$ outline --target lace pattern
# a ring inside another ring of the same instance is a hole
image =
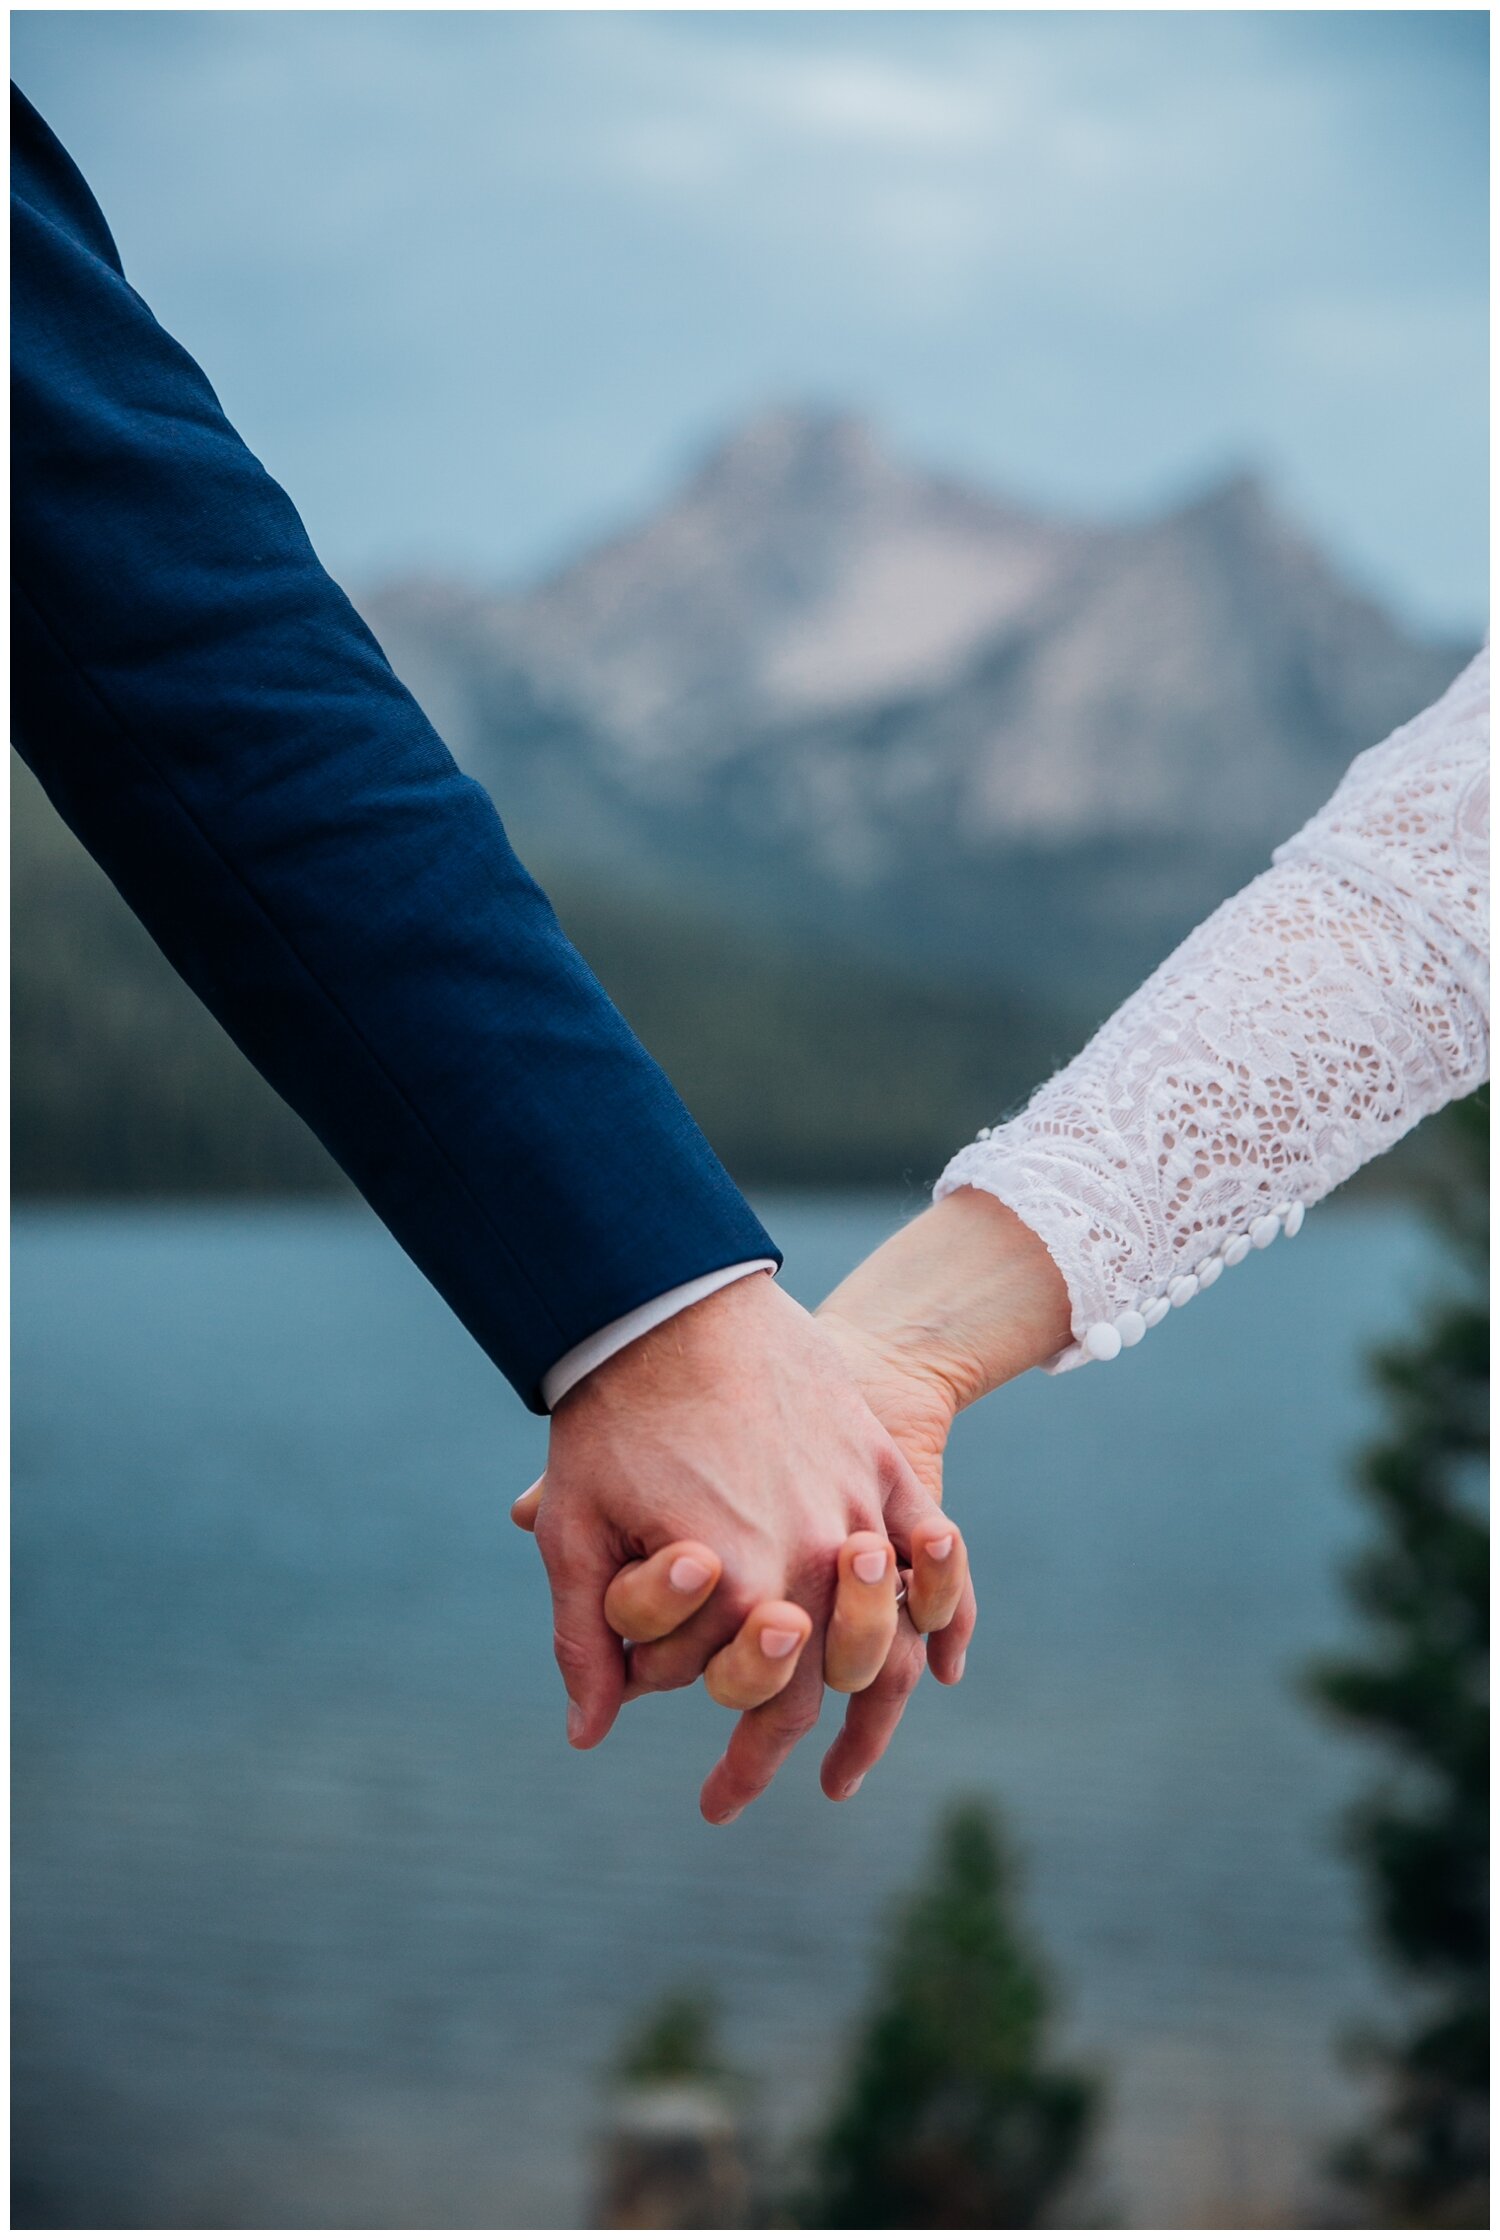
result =
[[[1111,1357],[1257,1247],[1300,1227],[1303,1212],[1440,1106],[1480,1085],[1488,1073],[1488,648],[1433,707],[1355,761],[1331,800],[1274,857],[1272,867],[1208,918],[1013,1121],[982,1134],[945,1168],[935,1195],[972,1185],[997,1195],[1043,1240],[1069,1285],[1075,1342],[1048,1365],[1056,1370]]]

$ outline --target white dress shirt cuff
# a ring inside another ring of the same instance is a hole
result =
[[[697,1277],[627,1312],[569,1351],[543,1378],[540,1392],[549,1411],[583,1378],[627,1345],[686,1309],[743,1277],[760,1272],[775,1272],[776,1261],[762,1258],[735,1264]]]

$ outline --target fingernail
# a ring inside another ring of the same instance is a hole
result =
[[[963,1679],[966,1663],[966,1651],[960,1655],[954,1671],[954,1685]]]
[[[760,1642],[763,1653],[772,1660],[779,1660],[788,1656],[801,1645],[802,1636],[799,1632],[768,1627],[761,1631]]]
[[[954,1545],[954,1537],[951,1533],[927,1542],[928,1552],[933,1559],[939,1562],[945,1561],[951,1553]]]
[[[859,1790],[862,1785],[864,1777],[862,1774],[855,1777],[845,1785],[841,1793],[844,1800],[852,1798]]]
[[[700,1559],[684,1556],[675,1560],[670,1567],[668,1575],[669,1582],[673,1589],[684,1594],[691,1594],[699,1590],[711,1576],[711,1568]]]
[[[567,1706],[567,1732],[569,1741],[576,1744],[586,1728],[586,1715],[582,1707],[570,1699]]]
[[[859,1580],[872,1585],[880,1582],[887,1570],[887,1554],[884,1549],[859,1553],[852,1560],[852,1569]]]

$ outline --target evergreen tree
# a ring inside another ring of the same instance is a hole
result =
[[[746,2086],[720,2051],[716,2002],[709,1996],[688,1990],[666,1994],[626,2036],[611,2067],[610,2120],[602,2140],[593,2225],[610,2229],[691,2230],[744,2229],[761,2222],[753,2175],[759,2159],[745,2123]]]
[[[616,2083],[633,2086],[696,2082],[732,2087],[742,2081],[720,2051],[718,2002],[710,1994],[692,1989],[678,1989],[665,1994],[625,2036],[615,2057],[611,2075]]]
[[[864,2027],[843,2099],[815,2150],[813,2184],[801,2211],[804,2224],[840,2228],[1018,2228],[1036,2224],[1080,2165],[1096,2113],[1097,2087],[1091,2077],[1047,2061],[1046,2044],[1052,2002],[1044,1972],[1015,1916],[1017,1870],[992,1816],[972,1802],[954,1811],[940,1833],[930,1877],[897,1917],[889,1976]]]
[[[1460,1248],[1459,1280],[1412,1342],[1381,1355],[1376,1369],[1387,1403],[1387,1433],[1364,1459],[1360,1478],[1379,1530],[1351,1568],[1348,1589],[1369,1630],[1361,1652],[1319,1668],[1313,1686],[1324,1706],[1385,1746],[1391,1768],[1352,1815],[1348,1840],[1360,1864],[1380,1945],[1413,1989],[1415,2013],[1406,2033],[1365,2047],[1377,2081],[1377,2106],[1368,2133],[1345,2149],[1339,2166],[1370,2223],[1487,2224],[1487,1808],[1488,1530],[1483,1506],[1488,1414],[1487,1195],[1488,1100],[1476,1097],[1449,1113],[1441,1215]]]

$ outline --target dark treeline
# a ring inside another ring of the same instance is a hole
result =
[[[808,938],[781,943],[712,917],[701,900],[645,896],[537,865],[565,925],[649,1049],[661,1061],[730,1168],[745,1185],[924,1186],[974,1130],[1011,1112],[1085,1040],[1098,1017],[1061,993],[1026,1000],[987,986],[897,970]],[[301,1194],[346,1188],[334,1164],[179,980],[21,765],[13,761],[13,1190],[21,1197]],[[1403,1189],[1423,1167],[1421,1137],[1359,1178],[1359,1189]]]
[[[1087,1022],[1024,1015],[1013,1001],[987,991],[937,987],[823,953],[753,941],[686,909],[585,887],[577,879],[548,881],[564,923],[650,1049],[661,1060],[732,1170],[746,1183],[866,1184],[930,1180],[954,1147],[1009,1106],[1066,1056]],[[335,1166],[191,995],[19,765],[13,767],[13,1186],[19,1196],[297,1193],[341,1188]]]

